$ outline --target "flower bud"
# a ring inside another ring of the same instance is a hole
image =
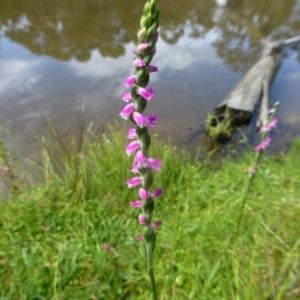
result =
[[[143,28],[142,29],[138,31],[137,37],[140,42],[143,42],[146,36],[146,30],[147,29]]]
[[[151,230],[152,229],[153,230],[158,227],[162,225],[162,222],[160,221],[158,221],[153,223],[150,225]]]
[[[145,188],[140,188],[139,193],[140,197],[144,200],[147,200],[150,196],[149,192],[144,189]]]
[[[150,28],[147,29],[146,37],[147,39],[151,39],[154,34],[156,31],[157,27],[157,23],[153,23]]]
[[[136,201],[132,201],[130,204],[131,207],[134,208],[141,208],[143,205],[143,201],[139,200],[134,200]]]
[[[146,29],[150,27],[152,22],[152,16],[149,12],[149,14],[146,15],[148,16],[142,16],[140,23],[140,27],[143,29],[144,28]]]
[[[140,225],[145,226],[146,224],[146,222],[147,220],[145,215],[141,214],[141,216],[140,214],[138,218]]]
[[[150,11],[150,6],[148,1],[144,6],[143,11],[143,15],[148,15],[148,14]]]

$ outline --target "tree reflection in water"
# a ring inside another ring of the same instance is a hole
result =
[[[102,56],[118,57],[124,55],[125,51],[124,45],[134,39],[136,32],[136,25],[140,12],[139,8],[144,1],[138,0],[139,5],[132,5],[132,1],[116,0],[105,1],[101,0],[45,0],[41,1],[23,0],[1,0],[0,21],[0,27],[5,37],[26,47],[37,55],[47,55],[59,60],[66,61],[74,58],[79,61],[86,61],[90,59],[92,50],[98,49]],[[176,44],[181,37],[188,32],[192,38],[204,38],[209,31],[213,30],[217,31],[217,37],[213,44],[219,56],[236,71],[244,71],[257,60],[260,54],[259,42],[265,38],[285,38],[298,34],[300,27],[300,10],[296,0],[266,0],[262,1],[242,0],[231,0],[229,8],[224,9],[218,21],[214,20],[213,15],[216,8],[214,1],[200,0],[187,0],[183,1],[163,0],[161,4],[161,36],[164,41],[170,44]]]

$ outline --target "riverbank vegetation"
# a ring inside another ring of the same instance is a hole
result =
[[[154,188],[163,186],[166,191],[164,196],[156,200],[157,210],[155,218],[164,220],[163,226],[158,230],[159,242],[155,251],[155,271],[160,299],[203,299],[207,300],[236,299],[245,300],[300,299],[300,239],[299,235],[300,221],[300,139],[293,142],[288,152],[271,156],[264,156],[248,196],[238,237],[235,229],[241,212],[243,194],[248,182],[248,170],[255,155],[253,150],[237,159],[226,158],[220,162],[198,161],[183,152],[178,153],[174,147],[155,141],[153,148],[153,156],[159,153],[164,162],[162,171],[156,177]],[[0,203],[0,300],[65,299],[79,300],[88,299],[145,299],[145,290],[149,289],[147,276],[143,271],[145,266],[139,256],[144,256],[142,243],[135,238],[141,231],[130,204],[136,193],[127,188],[125,182],[130,176],[130,160],[124,154],[124,134],[112,131],[101,137],[86,138],[76,155],[66,155],[61,165],[56,164],[49,148],[45,147],[38,183],[28,185],[19,173],[18,187],[11,192],[8,200]]]

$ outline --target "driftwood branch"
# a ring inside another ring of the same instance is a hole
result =
[[[270,87],[279,67],[281,60],[284,48],[292,44],[300,42],[300,36],[296,36],[285,40],[273,41],[265,41],[261,59],[255,63],[224,101],[216,107],[216,113],[219,115],[225,112],[226,108],[231,110],[251,113],[254,113],[256,105],[262,95],[256,126],[266,126],[268,118],[268,112],[270,101]]]
[[[286,46],[296,43],[300,42],[300,36],[296,36],[294,37],[293,37],[289,39],[284,40],[284,42],[283,42],[285,46]]]

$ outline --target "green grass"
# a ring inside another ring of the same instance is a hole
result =
[[[163,171],[155,176],[154,188],[163,187],[166,195],[156,200],[155,220],[163,220],[163,225],[158,231],[158,239],[154,257],[159,300],[187,299],[212,300],[243,300],[300,299],[300,232],[300,140],[296,140],[288,153],[264,158],[253,184],[244,211],[239,237],[235,241],[234,236],[240,211],[243,192],[247,184],[249,167],[255,153],[250,153],[237,160],[227,159],[218,164],[200,163],[183,153],[177,153],[173,148],[153,140],[153,157],[163,158],[164,166]],[[43,166],[39,182],[33,186],[19,184],[19,191],[12,193],[9,200],[0,204],[0,300],[68,299],[73,300],[118,299],[150,299],[149,283],[145,270],[145,261],[143,243],[136,241],[135,236],[142,233],[142,229],[137,220],[138,210],[131,209],[129,205],[131,200],[137,199],[137,190],[127,190],[125,182],[130,176],[130,160],[124,152],[125,141],[120,133],[112,133],[97,140],[90,139],[84,143],[81,154],[66,156],[63,171],[56,166],[50,152],[45,150]]]

